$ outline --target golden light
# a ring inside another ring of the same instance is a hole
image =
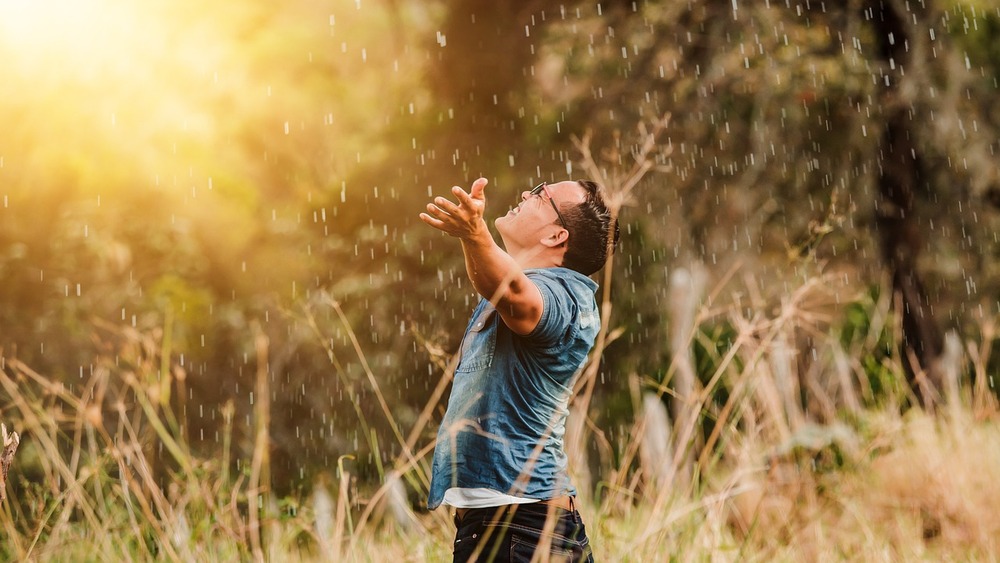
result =
[[[135,54],[136,30],[141,27],[148,31],[148,22],[139,22],[139,16],[129,4],[112,0],[0,0],[0,43],[5,49],[8,60],[23,70],[45,71],[54,73],[91,74],[103,66],[127,59]]]
[[[417,70],[427,54],[418,49],[398,50],[406,41],[385,41],[399,24],[387,15],[390,4],[344,1],[284,5],[254,0],[141,0],[0,0],[0,121],[6,130],[0,137],[0,158],[6,158],[7,170],[0,169],[0,185],[17,170],[45,176],[25,191],[45,182],[65,190],[107,190],[111,176],[130,177],[191,192],[191,185],[207,185],[207,177],[247,178],[258,164],[263,169],[279,149],[298,156],[321,141],[337,145],[345,155],[359,155],[356,146],[365,145],[368,159],[386,147],[377,136],[399,105],[386,89],[399,92],[411,106],[420,91]],[[354,161],[331,150],[341,169]],[[232,165],[231,172],[209,172]]]
[[[153,175],[165,173],[160,163],[180,145],[204,142],[214,134],[214,120],[206,98],[232,86],[218,79],[239,74],[230,71],[233,46],[227,30],[213,29],[210,18],[201,18],[193,3],[133,2],[122,0],[0,0],[0,111],[11,111],[7,124],[25,133],[14,146],[0,142],[0,153],[22,152],[21,162],[35,162],[34,169],[69,162],[88,169],[110,171],[117,161],[135,163]],[[9,162],[18,158],[9,154]]]

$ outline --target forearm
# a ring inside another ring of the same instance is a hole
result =
[[[541,313],[541,300],[537,287],[530,281],[519,264],[506,252],[496,244],[489,232],[484,229],[482,233],[472,237],[461,238],[467,272],[470,280],[478,293],[493,303],[507,324],[517,332],[525,333],[534,327]]]
[[[511,291],[519,289],[522,284],[528,281],[521,268],[512,257],[497,244],[484,226],[482,233],[474,236],[461,239],[467,273],[475,289],[479,294],[495,303],[505,301]]]

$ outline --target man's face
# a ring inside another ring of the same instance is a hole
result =
[[[533,195],[530,190],[522,191],[520,204],[510,210],[507,214],[496,219],[495,224],[509,251],[512,245],[521,248],[530,248],[538,244],[544,239],[566,229],[553,206],[554,203],[560,210],[582,203],[585,199],[587,192],[575,181],[565,181],[547,186]]]

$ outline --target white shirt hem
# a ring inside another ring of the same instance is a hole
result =
[[[486,488],[466,488],[452,487],[445,492],[442,503],[457,508],[483,508],[514,504],[524,504],[540,502],[541,499],[527,498],[510,495]]]

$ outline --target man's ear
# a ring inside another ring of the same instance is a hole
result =
[[[541,243],[547,247],[554,248],[564,244],[568,241],[569,235],[568,231],[564,228],[559,228],[558,230],[541,240]]]

